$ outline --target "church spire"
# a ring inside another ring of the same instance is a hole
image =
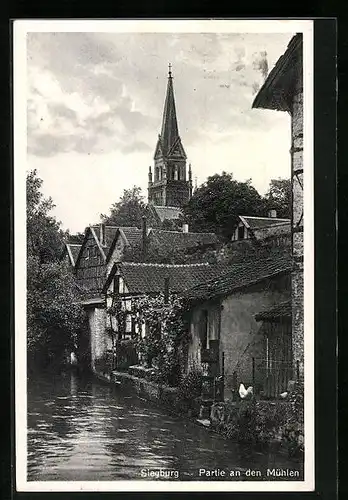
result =
[[[175,142],[179,137],[175,103],[173,86],[172,67],[169,63],[168,70],[168,77],[167,90],[164,108],[162,125],[161,134],[161,141],[163,149],[163,153],[166,155]]]

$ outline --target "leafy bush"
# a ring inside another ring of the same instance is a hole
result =
[[[136,351],[136,347],[137,343],[135,339],[122,339],[120,340],[116,340],[115,345],[116,349],[117,365],[117,369],[124,370],[138,362],[138,359]]]
[[[203,379],[202,376],[202,371],[198,369],[192,369],[188,374],[183,377],[178,386],[178,404],[182,409],[186,410],[193,409],[195,405],[194,402],[195,399],[201,396]]]

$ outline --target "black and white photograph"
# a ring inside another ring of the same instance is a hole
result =
[[[14,129],[15,349],[16,489],[25,491],[313,491],[314,479],[313,169],[313,21],[282,20],[138,20],[100,21],[18,20],[14,22]]]

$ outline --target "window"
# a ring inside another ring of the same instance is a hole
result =
[[[98,256],[98,248],[96,245],[94,248],[94,258],[97,258]]]
[[[90,257],[90,248],[87,248],[86,251],[86,256],[85,258],[87,261]]]
[[[127,314],[126,316],[125,325],[125,336],[130,336],[132,333],[132,327],[133,325],[132,318],[131,314]]]
[[[121,276],[117,275],[115,277],[114,275],[113,286],[113,290],[114,294],[119,294],[120,292],[120,277]]]
[[[238,227],[238,240],[246,238],[245,237],[245,229],[244,225],[242,225]]]

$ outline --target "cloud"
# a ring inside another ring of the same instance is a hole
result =
[[[219,170],[234,169],[236,176],[246,172],[262,186],[259,171],[272,172],[276,161],[267,154],[262,144],[268,144],[268,138],[286,132],[287,123],[284,114],[251,109],[253,98],[271,68],[285,49],[292,34],[278,34],[136,33],[29,33],[27,40],[28,71],[27,94],[28,153],[33,164],[39,163],[42,176],[61,204],[69,203],[58,192],[57,183],[62,171],[59,162],[71,165],[63,176],[69,176],[73,167],[80,173],[90,165],[83,182],[93,190],[96,175],[102,175],[101,163],[110,178],[115,164],[122,165],[113,182],[120,182],[124,189],[130,184],[147,184],[146,170],[153,160],[152,156],[161,124],[167,81],[167,63],[172,62],[179,130],[185,150],[200,181]],[[110,206],[117,198],[117,191],[110,191]],[[238,158],[238,166],[230,162],[230,158]],[[280,152],[275,145],[274,155],[280,158]],[[68,217],[69,209],[64,208],[64,217]],[[109,172],[106,161],[112,161]],[[282,157],[288,158],[288,148]],[[253,165],[249,165],[253,153],[254,157]],[[264,166],[268,160],[270,167]]]

